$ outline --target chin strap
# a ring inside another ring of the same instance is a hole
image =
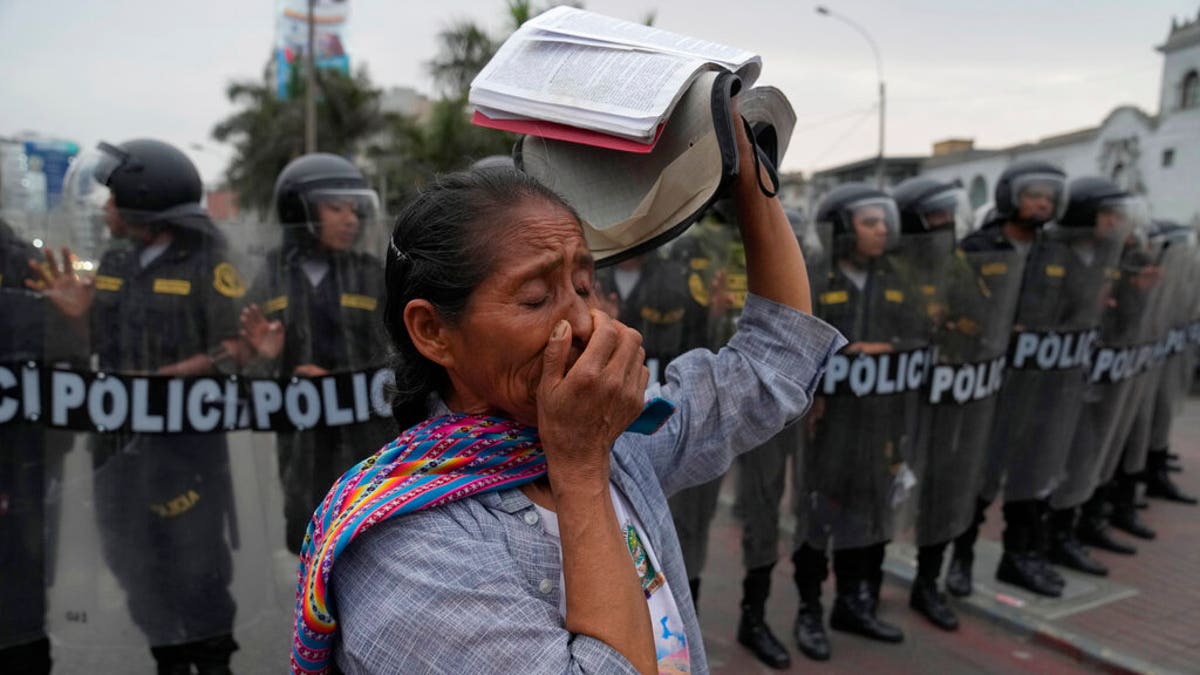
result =
[[[776,168],[765,158],[763,150],[759,147],[754,133],[749,122],[742,118],[742,122],[747,136],[753,146],[756,178],[761,191],[767,198],[773,198],[777,196],[779,188],[779,180]],[[772,185],[770,189],[763,184],[762,168],[766,167],[768,178]]]

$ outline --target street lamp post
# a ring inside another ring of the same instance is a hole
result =
[[[833,12],[825,6],[819,5],[814,8],[818,14],[840,20],[850,26],[864,37],[868,43],[875,57],[877,71],[879,102],[879,133],[877,163],[876,169],[878,186],[881,190],[885,188],[884,171],[886,92],[880,53],[875,42],[868,32],[859,24],[840,14]]]

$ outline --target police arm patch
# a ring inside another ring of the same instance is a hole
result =
[[[214,267],[213,278],[213,286],[218,293],[230,298],[242,298],[246,292],[246,285],[237,269],[230,262],[223,262]]]

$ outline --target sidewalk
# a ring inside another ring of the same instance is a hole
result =
[[[1137,545],[1140,555],[1129,557],[1093,552],[1111,571],[1106,579],[1064,571],[1068,585],[1061,600],[1040,598],[994,579],[1002,523],[998,507],[989,514],[977,551],[976,592],[964,601],[954,600],[962,625],[955,634],[935,629],[907,607],[907,588],[914,572],[915,549],[906,541],[897,541],[889,550],[880,616],[904,629],[906,640],[902,645],[886,645],[830,630],[834,658],[824,663],[811,662],[795,649],[790,633],[797,601],[790,561],[785,555],[775,570],[767,620],[792,653],[792,672],[862,673],[866,672],[1013,673],[1138,672],[1153,673],[1200,672],[1200,508],[1152,500],[1143,518],[1158,531],[1158,540],[1146,542],[1125,537]],[[778,673],[761,665],[735,640],[741,594],[740,525],[730,512],[734,481],[727,478],[711,536],[709,557],[701,594],[700,612],[710,662],[715,673]],[[1183,456],[1184,472],[1172,476],[1190,494],[1200,494],[1200,398],[1191,398],[1174,424],[1171,449]],[[825,586],[826,617],[833,596],[832,579]],[[780,546],[790,552],[790,532]]]

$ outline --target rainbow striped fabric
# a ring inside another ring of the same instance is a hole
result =
[[[452,414],[428,420],[402,433],[398,438],[347,472],[336,482],[313,517],[302,547],[298,581],[291,663],[292,674],[325,673],[330,668],[337,623],[327,606],[327,585],[333,564],[351,540],[371,527],[396,516],[411,513],[477,494],[526,484],[545,474],[545,460],[536,429],[507,420],[489,417]]]

